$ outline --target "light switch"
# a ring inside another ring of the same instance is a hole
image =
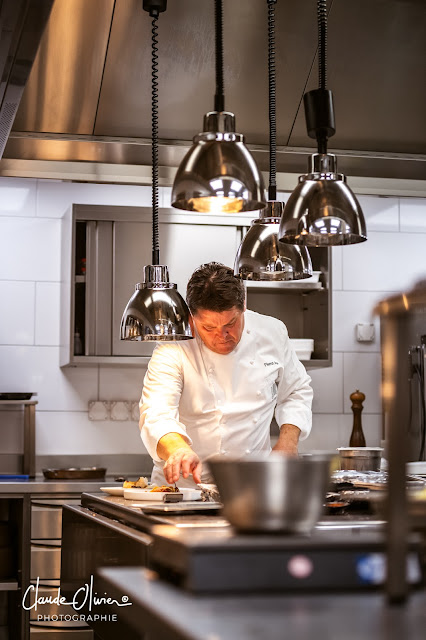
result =
[[[375,327],[373,323],[358,323],[356,326],[356,338],[358,342],[373,342],[375,338]]]

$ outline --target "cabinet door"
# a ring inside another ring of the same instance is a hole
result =
[[[212,261],[221,262],[233,267],[235,256],[239,242],[239,233],[237,227],[229,225],[217,226],[187,223],[159,223],[160,243],[160,262],[169,266],[170,281],[177,284],[179,293],[185,298],[187,281],[195,268],[204,263]],[[114,224],[114,267],[113,290],[113,324],[112,351],[113,355],[149,356],[152,352],[155,343],[131,342],[121,341],[119,335],[120,323],[123,311],[134,290],[135,284],[141,281],[143,265],[151,264],[152,231],[150,222],[119,222]]]

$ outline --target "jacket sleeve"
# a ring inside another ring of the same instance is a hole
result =
[[[283,368],[277,382],[277,402],[275,410],[275,418],[279,426],[286,424],[292,424],[298,427],[301,431],[300,439],[303,440],[307,438],[311,430],[312,424],[312,408],[313,390],[311,386],[311,379],[306,370],[298,358],[288,336],[287,328],[281,322],[280,338],[279,342],[284,356]]]
[[[183,385],[183,370],[181,354],[177,345],[169,344],[167,345],[159,345],[155,348],[148,366],[147,372],[144,378],[142,394],[139,405],[140,409],[140,417],[139,426],[142,440],[148,452],[154,461],[160,462],[157,452],[158,441],[166,434],[172,432],[181,434],[191,446],[192,442],[187,434],[185,426],[179,421],[179,402]]]

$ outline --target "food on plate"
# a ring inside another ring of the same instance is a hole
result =
[[[124,481],[123,486],[123,488],[146,488],[148,485],[148,481],[146,477],[138,477],[140,478],[136,481]]]
[[[179,493],[179,489],[176,486],[174,487],[167,485],[163,485],[159,486],[155,486],[149,491],[154,492],[175,492]]]

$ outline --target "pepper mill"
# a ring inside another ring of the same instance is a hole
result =
[[[349,396],[352,403],[352,410],[354,415],[353,420],[353,426],[350,438],[349,447],[365,447],[366,443],[362,427],[361,417],[361,413],[363,409],[363,402],[365,399],[365,394],[357,390]]]

